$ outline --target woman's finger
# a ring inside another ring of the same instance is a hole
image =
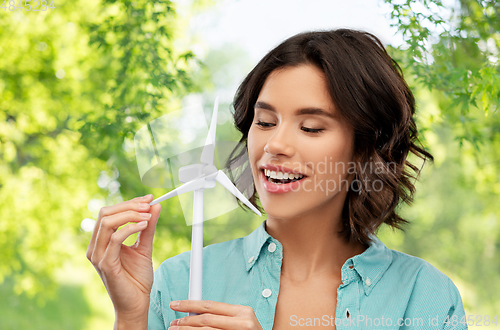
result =
[[[210,305],[211,309],[218,310],[219,314],[207,313],[201,313],[198,315],[184,317],[171,322],[169,326],[176,326],[180,329],[189,329],[190,327],[199,328],[232,329],[261,329],[260,325],[252,308],[248,306],[233,305],[208,301],[199,301],[202,303],[200,307],[205,310],[207,308],[202,306]],[[195,304],[191,304],[191,306],[200,305],[196,302]],[[227,314],[235,314],[230,316]],[[215,308],[212,307],[216,304]],[[190,312],[195,310],[189,310]]]
[[[143,213],[129,210],[127,211],[102,218],[95,243],[95,246],[91,256],[91,262],[95,265],[99,263],[110,241],[111,236],[114,234],[119,227],[128,223],[129,222],[137,222],[146,221],[150,220],[152,216],[151,213]]]
[[[184,327],[208,327],[218,329],[242,329],[241,325],[238,321],[242,321],[233,317],[205,313],[205,314],[184,317],[173,321],[170,324],[170,326],[176,326],[180,329],[184,329]]]
[[[129,210],[140,212],[148,212],[150,209],[149,202],[151,202],[153,198],[153,195],[145,195],[147,196],[138,197],[131,200],[122,202],[115,205],[105,207],[101,208],[97,221],[94,227],[93,233],[87,249],[87,257],[90,261],[94,251],[98,232],[103,218],[109,216],[122,212]]]
[[[161,210],[160,204],[156,204],[151,207],[150,212],[152,216],[148,223],[147,228],[140,232],[136,245],[138,249],[143,249],[144,253],[150,254],[152,252],[153,244],[153,240],[156,228],[156,226]]]
[[[235,305],[219,302],[208,300],[182,300],[178,301],[172,301],[170,304],[170,308],[173,310],[183,312],[193,312],[199,314],[205,313],[209,313],[218,315],[231,316],[236,316],[244,312],[253,312],[252,308],[247,306]]]
[[[125,226],[111,235],[110,239],[105,252],[101,260],[99,261],[98,268],[106,274],[111,269],[120,263],[120,257],[121,247],[124,241],[130,236],[145,229],[148,225],[148,221],[142,221],[138,223],[129,224]]]

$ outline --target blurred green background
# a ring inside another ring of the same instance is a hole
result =
[[[19,10],[25,2],[0,0],[0,118],[0,329],[110,329],[113,323],[113,309],[98,275],[85,257],[85,250],[91,235],[87,227],[96,217],[100,207],[149,193],[164,194],[164,190],[145,187],[141,182],[136,165],[133,140],[136,131],[151,120],[185,105],[187,99],[195,97],[210,108],[217,90],[233,89],[251,67],[251,60],[239,46],[227,44],[196,57],[186,32],[190,19],[216,3],[209,1],[174,2],[152,1],[57,0],[52,8],[36,12]],[[474,315],[474,321],[488,327],[483,316],[500,316],[500,180],[500,123],[498,110],[500,102],[500,4],[496,1],[464,0],[444,5],[439,0],[403,1],[386,0],[387,16],[405,42],[388,50],[399,62],[417,98],[417,119],[422,142],[435,157],[435,162],[424,166],[413,207],[402,206],[401,211],[411,223],[404,233],[382,228],[378,236],[390,247],[428,260],[452,279],[460,290],[467,314]],[[190,249],[190,228],[185,225],[180,204],[174,200],[164,204],[154,244],[155,269],[164,259]],[[206,223],[205,243],[209,244],[247,235],[263,220],[239,209]],[[219,127],[218,139],[239,139],[230,122]],[[230,104],[221,104],[221,112],[229,115]],[[500,329],[490,322],[489,329]]]

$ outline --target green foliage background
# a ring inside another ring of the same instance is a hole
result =
[[[500,121],[499,117],[500,95],[500,70],[499,66],[500,34],[500,3],[493,1],[461,0],[456,8],[444,7],[440,1],[410,1],[390,1],[394,22],[406,41],[406,45],[392,52],[399,59],[416,93],[418,104],[418,124],[424,143],[436,157],[434,165],[426,165],[414,206],[403,210],[412,224],[405,235],[387,235],[387,240],[394,243],[393,247],[430,261],[454,280],[461,291],[467,314],[497,315],[500,309],[499,288],[500,259],[498,252],[500,245],[499,217],[500,213]]]
[[[91,234],[81,230],[80,223],[84,218],[95,218],[100,207],[151,192],[159,196],[163,191],[146,188],[140,181],[132,145],[134,133],[147,122],[167,112],[181,108],[183,96],[194,92],[211,101],[214,88],[232,88],[251,66],[244,53],[232,44],[211,52],[204,58],[196,58],[190,50],[189,40],[183,33],[190,14],[204,9],[209,2],[195,1],[185,16],[179,16],[176,4],[169,1],[58,0],[55,9],[42,12],[0,11],[0,297],[0,329],[102,329],[111,327],[113,320],[112,306],[100,281],[84,254]],[[435,156],[435,164],[425,164],[414,205],[401,210],[412,224],[402,234],[382,228],[379,235],[388,246],[428,260],[454,280],[461,292],[467,314],[494,315],[500,311],[500,257],[500,202],[500,122],[498,114],[500,95],[499,51],[500,45],[500,5],[495,1],[461,0],[455,8],[444,7],[439,0],[399,1],[387,0],[388,16],[404,36],[405,45],[388,49],[401,65],[417,97],[419,130],[422,142]],[[154,259],[156,264],[169,257],[189,249],[190,232],[184,221],[179,204],[172,202],[164,205],[155,240]],[[211,243],[247,235],[262,220],[237,210],[207,223],[205,241]],[[222,136],[235,138],[235,130],[230,125],[219,131]],[[213,74],[228,71],[225,78]]]

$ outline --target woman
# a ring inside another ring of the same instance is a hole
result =
[[[430,154],[417,145],[417,132],[414,120],[414,99],[396,63],[391,59],[378,39],[369,33],[341,29],[332,31],[303,33],[287,39],[263,58],[241,84],[234,101],[234,122],[243,135],[241,141],[247,148],[254,189],[251,201],[259,200],[268,217],[260,227],[246,237],[206,247],[204,251],[204,301],[188,301],[189,251],[164,262],[153,275],[151,259],[152,239],[161,207],[148,205],[153,196],[145,196],[102,209],[87,254],[101,276],[115,307],[117,328],[184,329],[285,329],[297,326],[363,329],[384,328],[465,329],[463,305],[458,291],[449,278],[423,260],[387,248],[373,235],[383,222],[397,229],[406,221],[396,214],[395,208],[401,201],[410,202],[415,189],[411,181],[420,171],[406,159],[410,152],[423,159],[433,159]],[[139,243],[132,249],[121,243],[134,232],[141,232]],[[186,317],[188,311],[200,314]],[[122,229],[115,231],[119,226],[130,223]],[[231,160],[236,161],[241,152]]]

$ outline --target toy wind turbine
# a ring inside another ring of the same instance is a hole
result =
[[[202,300],[202,268],[203,234],[203,199],[204,189],[215,187],[217,181],[237,198],[257,214],[262,215],[234,185],[222,170],[218,170],[214,165],[214,159],[218,106],[218,96],[215,101],[213,113],[207,138],[200,159],[200,163],[191,165],[184,166],[179,169],[179,180],[183,185],[152,201],[150,205],[156,204],[167,199],[194,190],[192,232],[192,240],[190,266],[189,297],[190,300]]]

